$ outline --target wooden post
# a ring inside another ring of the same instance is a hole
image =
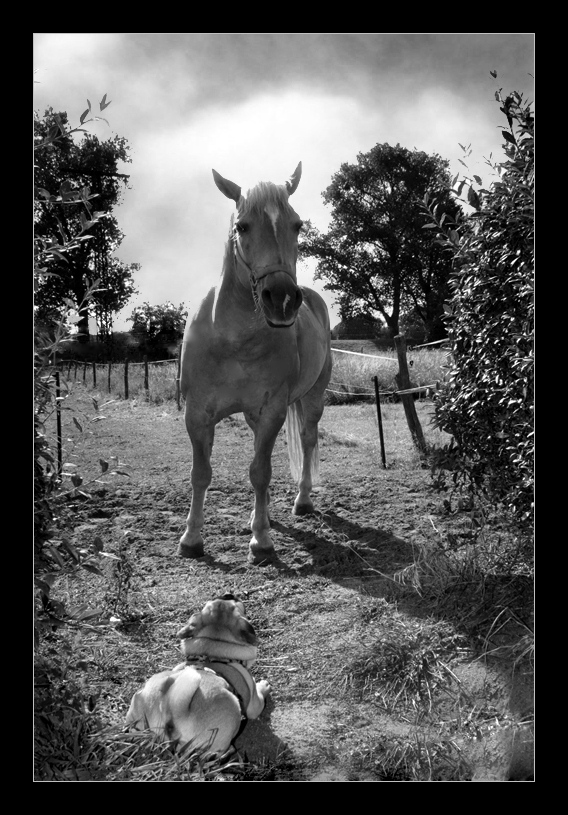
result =
[[[145,354],[143,358],[144,360],[144,388],[146,392],[146,399],[149,400],[149,386],[148,363],[148,358]]]
[[[86,377],[87,363],[85,360],[83,368],[83,382],[85,385],[86,381]]]
[[[182,410],[181,409],[180,394],[180,386],[181,366],[181,362],[182,344],[180,344],[178,351],[177,377],[176,380],[176,399],[178,411]]]
[[[373,378],[375,390],[375,394],[377,413],[379,432],[380,443],[381,451],[381,457],[383,468],[386,468],[386,462],[384,442],[383,431],[382,418],[380,404],[380,398],[378,381],[378,377],[374,376]]]
[[[96,363],[94,362],[92,363],[93,373],[93,388],[96,388]]]
[[[62,435],[61,418],[60,395],[60,376],[59,371],[55,371],[55,383],[56,405],[56,418],[57,440],[57,450],[58,474],[61,475],[62,469]]]
[[[416,412],[413,394],[400,394],[403,404],[409,429],[414,443],[420,454],[426,453],[426,445],[421,426]],[[395,347],[397,352],[399,368],[399,373],[397,381],[400,390],[410,389],[411,386],[406,355],[406,341],[404,335],[398,335],[394,337]]]
[[[109,395],[111,392],[111,372],[112,364],[109,360],[108,367],[108,389]]]
[[[124,381],[125,399],[128,399],[129,395],[128,378],[128,359],[125,359],[124,368]]]

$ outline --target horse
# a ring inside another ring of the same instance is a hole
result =
[[[208,293],[185,329],[181,357],[180,389],[185,401],[185,421],[193,452],[191,475],[192,498],[185,531],[179,542],[178,555],[194,559],[204,555],[203,530],[205,497],[212,478],[211,457],[216,424],[230,415],[242,412],[254,435],[254,455],[248,471],[255,495],[250,525],[252,531],[248,561],[256,564],[276,557],[270,534],[269,489],[272,473],[271,457],[277,436],[286,421],[290,470],[299,487],[292,511],[296,516],[314,512],[311,494],[319,470],[318,423],[323,413],[324,393],[331,375],[330,323],[327,307],[319,293],[297,284],[298,237],[303,223],[288,201],[300,182],[302,168],[301,161],[289,180],[282,184],[260,182],[243,196],[241,187],[212,170],[214,181],[220,192],[236,204],[236,216],[232,214],[220,280]]]

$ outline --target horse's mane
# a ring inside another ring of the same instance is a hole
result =
[[[273,204],[282,209],[286,210],[290,208],[288,201],[289,194],[286,185],[277,185],[271,182],[260,182],[246,193],[242,214],[254,212],[261,212],[267,204]]]

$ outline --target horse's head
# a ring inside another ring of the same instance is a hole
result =
[[[276,328],[293,326],[303,298],[302,293],[296,282],[296,265],[298,250],[298,236],[303,222],[287,201],[299,184],[302,169],[300,163],[289,181],[284,185],[261,182],[243,197],[239,186],[213,170],[214,180],[220,191],[237,204],[237,217],[233,230],[232,238],[234,242],[236,271],[251,288],[255,302],[269,326]]]

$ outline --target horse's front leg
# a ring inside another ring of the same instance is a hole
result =
[[[249,561],[255,563],[268,559],[272,559],[274,555],[274,547],[269,532],[270,528],[269,507],[270,498],[269,489],[272,473],[271,458],[276,438],[284,422],[285,412],[280,415],[269,417],[263,416],[256,422],[249,421],[254,430],[255,436],[255,454],[250,467],[250,480],[255,492],[254,510],[251,516],[251,524],[252,536],[249,547]]]
[[[324,391],[329,374],[326,379],[321,377],[312,390],[301,399],[299,412],[301,416],[300,438],[302,450],[302,470],[299,485],[299,490],[293,508],[293,515],[303,515],[315,512],[311,496],[312,488],[319,478],[319,463],[318,424],[323,413],[324,403]]]
[[[193,460],[191,474],[192,496],[190,510],[187,520],[186,530],[179,541],[178,554],[183,557],[194,558],[200,557],[204,554],[203,539],[201,532],[204,524],[204,506],[207,490],[211,482],[212,472],[210,461],[214,438],[215,423],[205,419],[199,421],[186,409],[186,424],[193,451]]]

